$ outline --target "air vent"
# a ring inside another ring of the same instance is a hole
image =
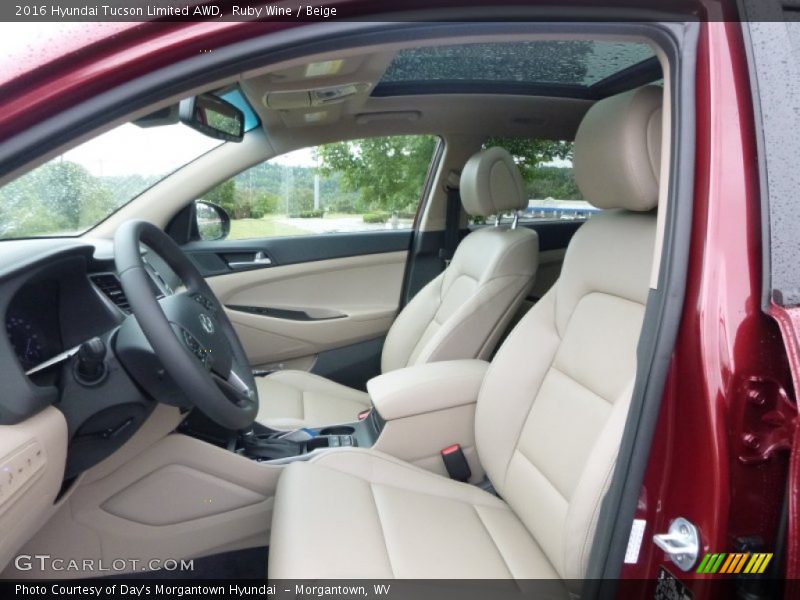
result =
[[[127,314],[131,314],[130,306],[119,281],[118,277],[114,274],[109,273],[107,274],[96,274],[90,275],[90,278],[97,287],[119,308]]]

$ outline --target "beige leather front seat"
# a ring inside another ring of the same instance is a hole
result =
[[[560,279],[514,329],[499,350],[488,371],[476,405],[476,444],[481,463],[501,497],[443,477],[368,449],[331,450],[315,460],[290,464],[279,479],[273,519],[269,565],[270,578],[326,579],[331,578],[581,578],[585,573],[600,506],[613,470],[632,393],[636,368],[636,352],[648,291],[656,229],[662,92],[658,87],[645,87],[595,103],[577,132],[574,157],[576,177],[585,198],[606,211],[581,227],[569,245]]]
[[[505,327],[514,314],[533,283],[538,261],[538,235],[531,230],[499,227],[481,229],[470,234],[460,243],[448,268],[420,291],[399,314],[388,333],[383,349],[381,365],[383,373],[413,365],[445,360],[489,357]],[[358,413],[372,406],[368,394],[339,384],[307,372],[287,370],[256,379],[260,400],[259,422],[275,429],[322,426],[356,421]],[[526,208],[528,201],[522,178],[512,156],[502,148],[491,148],[474,155],[465,165],[460,182],[462,202],[467,214],[485,216]]]

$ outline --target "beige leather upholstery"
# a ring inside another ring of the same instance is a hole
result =
[[[492,147],[477,153],[468,160],[463,169],[460,181],[461,200],[467,214],[487,217],[505,212],[524,209],[528,206],[528,198],[522,177],[511,154],[505,149],[498,147]]]
[[[328,453],[308,463],[293,463],[282,474],[278,484],[270,546],[269,577],[285,579],[384,578],[555,578],[557,574],[536,542],[528,533],[505,502],[473,486],[452,481],[375,451],[344,450]]]
[[[661,147],[662,89],[655,86],[646,86],[615,96],[597,104],[589,111],[579,127],[574,146],[574,175],[581,190],[591,190],[591,196],[585,196],[597,208],[625,208],[630,210],[645,211],[653,208],[657,205]],[[613,117],[625,111],[628,117],[621,123]]]
[[[483,228],[470,234],[460,243],[448,268],[420,291],[399,314],[389,331],[383,349],[381,367],[384,373],[412,365],[466,358],[489,358],[499,338],[533,283],[538,260],[538,235],[529,229]],[[370,405],[365,394],[298,372],[287,371],[257,379],[261,408],[258,421],[275,429],[354,422],[358,412]],[[461,177],[461,192],[465,209],[472,214],[482,215],[526,206],[527,202],[521,176],[509,153],[498,147],[475,154],[468,162]],[[314,388],[303,388],[306,383]]]
[[[470,359],[431,363],[398,370],[374,378],[368,382],[367,387],[372,404],[384,420],[392,420],[455,407],[476,402],[488,365],[485,361]]]
[[[538,235],[530,229],[482,228],[468,235],[460,244],[448,268],[420,291],[398,316],[387,335],[381,362],[383,372],[423,363],[464,358],[489,358],[503,330],[532,285],[538,261]]]
[[[372,407],[368,394],[331,381],[323,377],[302,371],[287,370],[277,372],[267,377],[257,378],[258,390],[260,400],[258,421],[275,428],[288,430],[306,426],[320,426],[336,423],[356,421],[358,413]]]
[[[478,489],[422,473],[370,450],[332,451],[318,461],[291,464],[278,482],[269,570],[272,578],[383,577],[555,577],[574,580],[584,575],[601,503],[612,474],[628,410],[636,371],[636,350],[648,294],[656,224],[655,214],[610,210],[581,226],[568,247],[560,280],[516,326],[497,353],[487,373],[478,398],[475,425],[478,456],[502,500]],[[624,147],[605,148],[600,154],[618,154],[617,160],[576,151],[576,157],[608,165],[605,177],[627,177],[629,156],[652,132],[649,123],[639,119],[645,105],[653,103],[651,91],[632,93],[624,103],[617,98],[597,102],[586,118],[590,122],[599,114],[610,121],[608,128],[632,129],[622,140]],[[604,197],[602,205],[628,208],[647,207],[651,204],[625,195],[616,202]],[[593,199],[594,182],[581,181],[583,197]],[[303,542],[313,535],[316,542],[312,546]],[[582,134],[577,144],[586,144],[588,139]],[[632,133],[639,122],[638,137]]]

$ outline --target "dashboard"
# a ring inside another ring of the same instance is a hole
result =
[[[58,310],[59,302],[59,286],[57,281],[47,280],[24,286],[15,296],[6,312],[5,327],[8,339],[21,366],[27,372],[63,351]]]
[[[112,242],[91,240],[49,239],[3,241],[0,256],[0,314],[4,322],[0,334],[0,425],[11,425],[34,417],[50,406],[55,406],[67,420],[68,444],[64,480],[70,480],[117,450],[141,425],[154,408],[157,401],[141,389],[117,357],[114,349],[118,328],[129,318],[130,309],[115,271]],[[156,296],[168,295],[182,283],[161,258],[144,248],[142,256]],[[82,343],[94,339],[105,352],[103,375],[97,380],[85,380],[80,377],[77,352]]]

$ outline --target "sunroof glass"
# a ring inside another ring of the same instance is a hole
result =
[[[404,49],[398,52],[383,77],[381,83],[441,81],[478,81],[565,84],[588,86],[655,56],[653,50],[646,44],[593,41],[538,41],[534,42],[484,43]]]

